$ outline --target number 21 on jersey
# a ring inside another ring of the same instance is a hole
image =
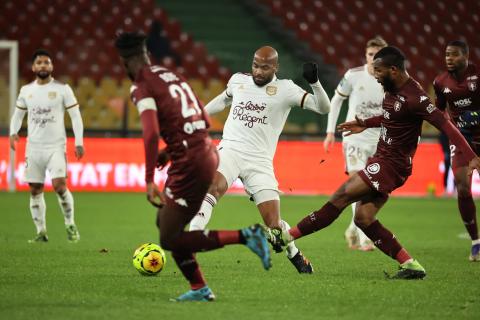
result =
[[[179,84],[173,84],[169,85],[169,92],[173,99],[181,98],[180,99],[182,110],[182,115],[184,118],[188,118],[192,116],[198,115],[202,112],[198,104],[197,100],[190,87],[187,83],[183,82]]]

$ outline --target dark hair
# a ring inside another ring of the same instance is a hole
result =
[[[383,63],[387,66],[394,66],[401,70],[405,70],[405,62],[406,58],[402,51],[399,49],[395,47],[391,46],[388,46],[381,49],[375,54],[374,59],[374,60],[379,59],[381,59]]]
[[[115,45],[120,55],[124,58],[128,58],[137,55],[145,53],[145,45],[146,35],[143,33],[138,31],[136,32],[125,32],[118,34],[117,38],[115,41]]]
[[[455,41],[451,41],[446,45],[448,46],[452,46],[459,47],[462,51],[464,54],[468,54],[469,50],[468,44],[464,41],[460,40],[453,40]]]
[[[46,56],[50,58],[51,60],[51,56],[50,54],[47,50],[43,49],[38,49],[33,53],[32,58],[32,64],[38,56]]]

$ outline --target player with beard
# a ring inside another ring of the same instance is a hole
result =
[[[49,171],[53,186],[63,215],[67,233],[67,239],[71,242],[76,242],[81,238],[74,221],[74,202],[73,197],[66,184],[67,171],[66,154],[66,137],[64,119],[64,114],[66,110],[71,118],[73,131],[75,136],[75,154],[77,159],[81,159],[84,155],[83,138],[83,124],[77,100],[70,86],[56,80],[52,77],[53,65],[50,54],[46,50],[40,49],[33,54],[32,61],[32,70],[36,77],[35,81],[22,87],[16,102],[16,107],[10,125],[10,147],[15,151],[15,144],[19,139],[18,133],[21,127],[24,116],[28,113],[28,137],[26,147],[24,180],[29,183],[30,193],[30,211],[38,234],[29,243],[48,242],[46,223],[46,206],[43,193],[46,169]]]
[[[280,217],[280,202],[278,184],[274,174],[273,159],[279,137],[291,109],[295,107],[311,110],[317,113],[324,114],[329,112],[330,104],[328,97],[318,79],[317,64],[307,62],[303,67],[303,75],[312,88],[313,95],[306,92],[290,80],[279,79],[275,76],[279,68],[277,51],[273,47],[263,46],[255,52],[252,64],[252,74],[236,73],[228,82],[226,90],[206,105],[205,109],[210,115],[219,112],[231,105],[230,111],[224,127],[223,136],[219,146],[220,164],[199,212],[191,222],[189,230],[204,230],[211,217],[213,207],[237,178],[241,179],[247,192],[255,203],[267,227],[287,230],[291,227]],[[311,264],[298,249],[292,241],[287,248],[287,256],[299,273],[313,273],[313,268]],[[282,248],[275,248],[280,252]]]
[[[215,297],[205,280],[195,256],[196,252],[213,250],[231,244],[244,244],[261,258],[263,267],[268,270],[271,266],[269,249],[263,229],[259,225],[231,231],[199,231],[185,232],[185,227],[196,214],[211,183],[218,164],[218,155],[208,135],[207,129],[209,125],[207,117],[201,104],[184,78],[169,69],[156,65],[151,65],[146,52],[145,35],[137,32],[120,34],[115,43],[128,75],[133,82],[131,89],[131,98],[139,111],[142,124],[146,167],[145,175],[147,200],[159,208],[157,215],[157,225],[160,231],[160,243],[163,248],[170,251],[178,267],[190,284],[190,290],[173,301],[213,301]],[[159,135],[163,138],[167,146],[165,152],[171,161],[163,195],[154,182],[155,166],[158,160],[158,149]]]
[[[376,215],[387,200],[392,191],[403,185],[412,172],[412,159],[415,153],[420,135],[423,121],[427,121],[446,134],[457,151],[453,156],[463,166],[467,168],[467,174],[471,174],[474,169],[480,169],[480,161],[461,134],[445,116],[443,112],[435,107],[419,84],[409,76],[405,68],[405,57],[401,51],[394,47],[384,47],[374,57],[374,76],[382,85],[386,94],[382,103],[383,115],[363,120],[358,119],[339,125],[339,129],[350,134],[356,134],[373,127],[380,127],[381,131],[376,153],[367,163],[365,168],[351,176],[333,195],[323,207],[307,216],[287,232],[280,233],[271,229],[270,240],[276,245],[285,245],[289,242],[315,232],[326,227],[336,220],[344,209],[352,203],[359,201],[355,216],[355,222],[382,252],[399,262],[400,270],[391,278],[402,279],[423,279],[426,275],[425,269],[403,248],[394,235],[376,219]]]
[[[479,155],[480,149],[480,92],[479,83],[480,72],[476,65],[468,61],[469,49],[467,43],[458,40],[448,43],[445,53],[445,59],[447,71],[437,76],[434,81],[434,88],[436,96],[436,104],[439,109],[448,111],[450,118],[467,140],[474,151]],[[471,191],[471,177],[468,173],[468,167],[463,163],[459,163],[458,157],[452,157],[452,166],[457,194],[457,199],[460,215],[472,241],[469,261],[480,261],[480,242],[477,223],[476,210]],[[460,152],[454,145],[450,145],[450,150],[452,154]]]

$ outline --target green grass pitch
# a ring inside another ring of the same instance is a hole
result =
[[[158,277],[142,277],[132,266],[131,257],[136,246],[146,242],[157,242],[158,236],[154,223],[155,213],[142,194],[75,193],[76,219],[82,238],[78,244],[67,243],[63,220],[54,194],[46,193],[49,244],[28,244],[27,239],[34,237],[34,228],[28,208],[29,197],[27,193],[0,193],[0,319],[403,319],[478,319],[480,312],[480,264],[467,261],[471,242],[458,236],[464,233],[454,199],[415,199],[393,198],[382,210],[379,216],[381,222],[392,230],[409,252],[421,262],[428,272],[423,281],[393,281],[384,279],[383,271],[396,272],[397,264],[377,250],[369,253],[350,251],[343,240],[343,233],[351,216],[350,208],[329,228],[297,241],[297,245],[314,264],[314,275],[299,275],[283,254],[273,254],[273,268],[268,272],[263,270],[259,259],[243,246],[233,246],[197,255],[210,286],[218,298],[214,303],[173,303],[168,301],[189,289],[168,253],[166,267]],[[244,197],[229,197],[220,200],[209,228],[235,229],[260,221],[255,206]],[[282,197],[282,216],[292,225],[327,201],[325,197]]]

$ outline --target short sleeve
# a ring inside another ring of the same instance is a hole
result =
[[[226,87],[225,93],[228,98],[232,98],[233,97],[233,93],[234,87],[242,83],[243,82],[243,78],[247,76],[246,74],[239,73],[235,73],[237,74],[232,75],[227,84],[227,89]]]
[[[351,76],[351,72],[350,70],[346,72],[344,76],[339,83],[336,89],[336,92],[340,95],[344,97],[348,97],[351,93],[352,91]]]
[[[67,110],[68,109],[77,105],[78,105],[77,99],[76,98],[71,87],[67,84],[65,84],[64,91],[65,89],[64,96],[64,106]]]
[[[291,80],[287,80],[286,85],[286,102],[287,100],[290,107],[295,107],[297,106],[303,109],[305,101],[308,97],[309,93],[297,85],[292,81]]]
[[[446,109],[446,99],[444,94],[441,89],[441,88],[438,83],[437,79],[435,79],[433,83],[434,93],[435,91],[435,95],[436,101],[435,99],[435,104],[439,109],[444,110]]]
[[[18,108],[23,110],[27,110],[27,107],[25,99],[25,92],[24,87],[22,87],[16,101],[16,105]]]
[[[131,86],[130,91],[132,102],[137,106],[138,102],[146,98],[153,98],[153,96],[148,88],[147,84],[144,82],[138,82],[140,83],[135,83]]]

